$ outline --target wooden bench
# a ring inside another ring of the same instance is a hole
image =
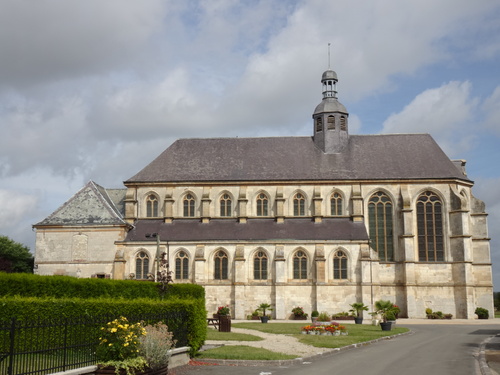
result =
[[[218,318],[207,318],[207,322],[208,326],[212,326],[215,327],[216,330],[219,330],[220,322]]]

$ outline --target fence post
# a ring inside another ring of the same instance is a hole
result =
[[[64,339],[63,352],[64,350],[63,357],[63,371],[66,371],[67,359],[67,349],[68,351],[67,344],[68,325],[69,324],[68,321],[69,320],[66,316],[65,320],[64,329]]]
[[[8,375],[13,375],[13,366],[14,356],[15,344],[14,346],[15,338],[15,334],[16,318],[12,318],[11,322],[11,326],[9,335],[10,339],[9,358]]]

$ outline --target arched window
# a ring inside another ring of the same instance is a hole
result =
[[[342,131],[346,131],[347,129],[346,121],[346,117],[345,116],[341,116],[340,121],[340,130]]]
[[[296,279],[307,279],[307,257],[303,250],[299,250],[294,254],[293,259],[293,278]]]
[[[342,202],[343,202],[341,193],[336,192],[334,193],[333,193],[330,200],[331,206],[331,215],[334,216],[338,216],[342,215]]]
[[[194,217],[195,209],[195,200],[192,194],[187,194],[184,199],[183,202],[184,213],[184,217]]]
[[[137,254],[136,259],[136,279],[138,279],[143,280],[148,278],[149,266],[149,257],[146,252],[142,251]]]
[[[293,203],[294,216],[305,216],[305,196],[300,193],[298,193],[294,196]]]
[[[256,202],[257,206],[257,216],[268,216],[268,198],[266,194],[262,193],[260,193],[257,198]]]
[[[335,253],[333,260],[333,263],[334,279],[339,280],[343,279],[347,279],[347,255],[342,251],[340,250]]]
[[[176,255],[175,264],[175,278],[181,280],[183,280],[188,279],[189,263],[189,259],[187,254],[185,251],[181,251]]]
[[[157,197],[153,194],[150,194],[147,198],[146,204],[147,210],[147,217],[158,217],[158,201]]]
[[[228,279],[228,257],[227,255],[224,251],[221,250],[217,251],[214,257],[214,279],[219,280],[224,280]]]
[[[382,261],[394,261],[393,233],[393,224],[392,203],[389,197],[385,194],[381,192],[376,192],[370,199],[368,204],[369,224],[371,247],[378,252],[379,258]]]
[[[440,198],[435,194],[429,191],[427,191],[420,196],[417,201],[417,223],[418,241],[419,261],[444,261],[443,223],[442,212],[442,204]]]
[[[257,280],[267,280],[268,276],[268,258],[265,252],[263,251],[258,251],[254,257],[254,279]]]
[[[223,194],[223,195],[220,200],[220,216],[224,217],[228,217],[231,216],[231,208],[232,204],[231,197],[227,194]]]
[[[319,116],[316,120],[316,132],[321,132],[323,129],[323,125],[321,116],[320,118]]]
[[[333,115],[329,115],[327,119],[328,125],[327,123],[327,128],[330,130],[335,130],[335,117]]]

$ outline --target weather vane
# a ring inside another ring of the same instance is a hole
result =
[[[328,43],[328,69],[330,69],[330,47],[331,43]]]

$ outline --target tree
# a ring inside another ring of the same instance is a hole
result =
[[[33,273],[34,261],[34,257],[30,252],[28,247],[14,241],[5,236],[0,236],[0,271],[11,273]]]

